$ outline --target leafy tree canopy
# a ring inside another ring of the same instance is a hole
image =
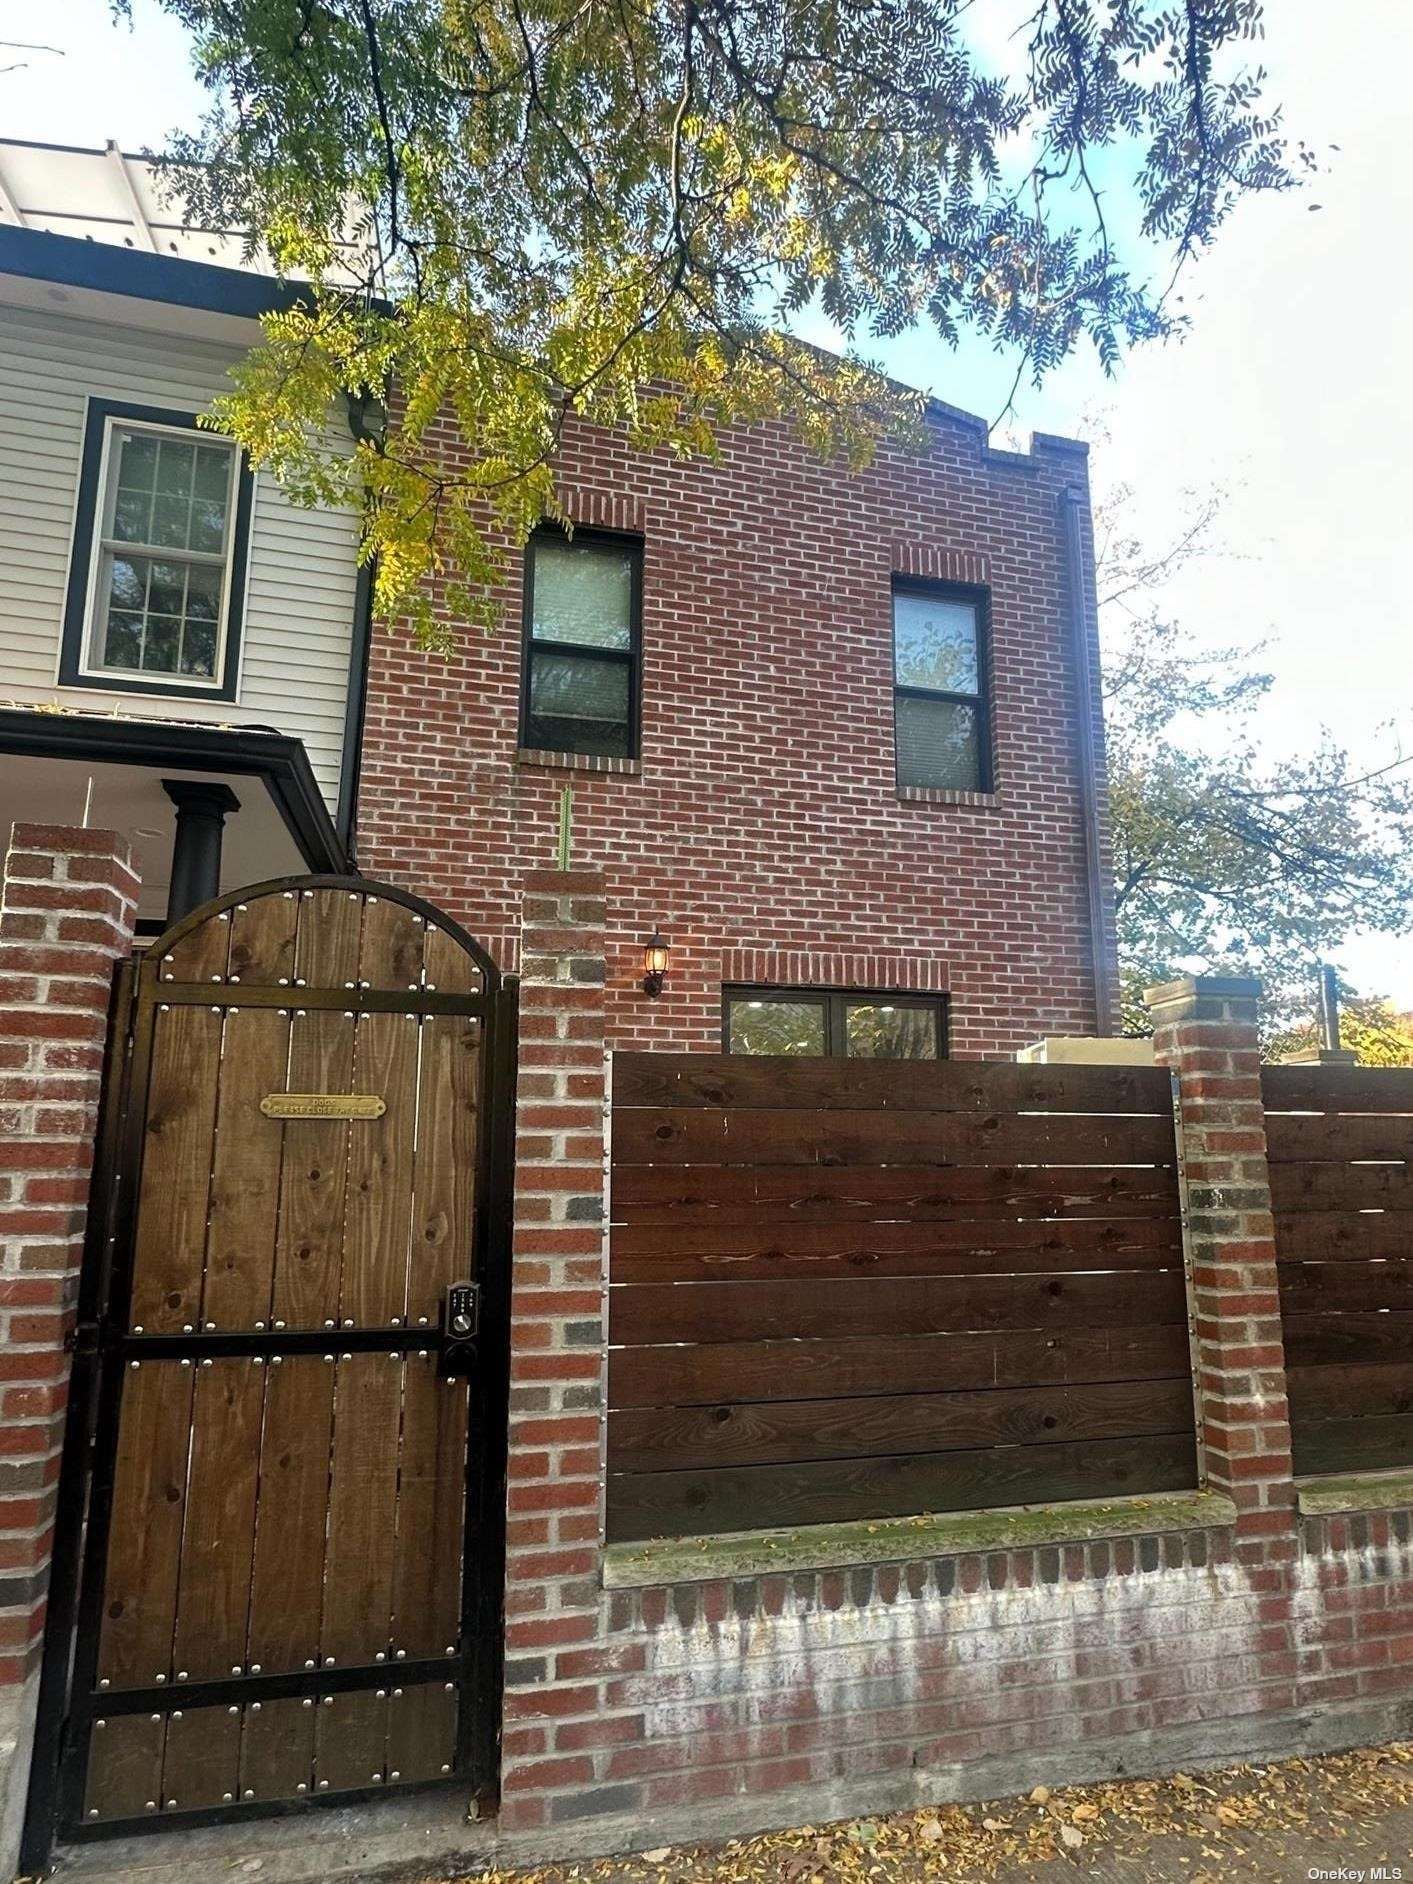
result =
[[[1172,542],[1154,553],[1127,526],[1131,493],[1121,489],[1098,510],[1099,580],[1123,1014],[1130,1032],[1147,1029],[1144,988],[1190,970],[1259,975],[1265,989],[1267,1030],[1287,1045],[1312,1044],[1318,968],[1357,930],[1413,934],[1413,759],[1399,754],[1375,766],[1360,762],[1328,735],[1304,753],[1272,755],[1256,736],[1270,725],[1271,676],[1259,667],[1261,645],[1202,648],[1164,609],[1163,586],[1186,561],[1210,553],[1221,494],[1197,502]],[[1384,1002],[1367,999],[1350,1010],[1361,1036],[1345,1042],[1381,1059],[1398,1058],[1398,1021]]]
[[[378,555],[378,603],[435,635],[423,579],[459,572],[445,593],[454,613],[484,617],[496,542],[556,513],[552,463],[566,412],[628,427],[637,445],[707,453],[724,421],[785,416],[812,446],[863,461],[884,432],[917,435],[920,403],[868,368],[865,349],[923,321],[952,343],[969,328],[1008,350],[1037,379],[1085,339],[1111,364],[1125,344],[1171,331],[1171,271],[1211,239],[1244,193],[1288,188],[1311,153],[1289,148],[1248,58],[1263,26],[1258,0],[1043,0],[1021,7],[1005,70],[980,55],[968,35],[973,0],[162,0],[187,29],[213,106],[202,132],[177,141],[180,187],[196,215],[252,231],[283,270],[313,278],[307,306],[274,319],[218,417],[303,500],[368,499],[365,553]],[[365,441],[350,467],[318,449],[313,430],[340,389],[375,397],[398,387],[383,448]],[[833,360],[788,335],[805,310],[823,314],[846,335],[851,357]],[[1131,209],[1125,241],[1111,240],[1105,205]],[[1135,276],[1132,253],[1154,266],[1156,287]],[[452,445],[431,424],[445,410],[455,423]]]
[[[1413,1066],[1413,1014],[1398,1012],[1390,1001],[1380,997],[1354,995],[1342,989],[1340,1040],[1343,1048],[1355,1051],[1362,1066]],[[1268,1058],[1283,1060],[1321,1045],[1318,1026],[1310,1019],[1270,1035],[1265,1046]]]

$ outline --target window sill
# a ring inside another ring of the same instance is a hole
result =
[[[1232,1525],[1237,1517],[1234,1502],[1220,1493],[1195,1490],[1046,1506],[1027,1506],[609,1545],[603,1555],[603,1583],[606,1588],[639,1587],[818,1569],[831,1569],[1011,1548],[1026,1548]]]
[[[981,809],[1000,808],[1002,801],[1000,794],[995,792],[983,792],[951,788],[933,788],[906,786],[897,786],[896,793],[899,802],[973,807]]]
[[[76,690],[152,700],[164,698],[180,701],[204,701],[228,705],[233,704],[237,697],[235,686],[179,680],[164,681],[135,670],[130,673],[92,674],[67,669],[59,675],[57,686],[59,690]]]
[[[517,748],[514,758],[515,766],[521,767],[566,770],[637,777],[641,775],[641,760],[607,756],[556,752],[535,749]]]
[[[1334,1515],[1413,1508],[1413,1469],[1304,1477],[1296,1481],[1297,1505],[1302,1515]]]

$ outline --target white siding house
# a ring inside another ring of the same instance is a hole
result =
[[[172,917],[176,881],[228,889],[273,876],[349,870],[369,584],[357,569],[358,519],[353,510],[296,507],[228,441],[195,423],[230,383],[230,369],[260,338],[259,316],[297,294],[251,264],[232,268],[234,239],[155,222],[153,168],[117,152],[0,144],[0,843],[13,821],[81,820],[130,832],[146,885],[141,913],[149,929]],[[205,846],[193,879],[181,813],[194,783],[207,792]],[[354,450],[343,406],[329,414],[327,441],[335,453]]]
[[[197,414],[227,387],[227,372],[238,352],[229,347],[0,303],[0,698],[18,704],[67,704],[89,711],[168,713],[181,719],[270,724],[302,740],[331,813],[337,802],[356,601],[356,518],[347,512],[295,509],[263,473],[254,477],[235,701],[208,699],[188,688],[163,695],[63,686],[58,675],[88,408],[92,399]]]

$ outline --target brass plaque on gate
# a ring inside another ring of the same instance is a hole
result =
[[[374,1119],[382,1117],[387,1110],[384,1098],[375,1094],[332,1094],[277,1092],[268,1094],[261,1100],[259,1110],[267,1117],[281,1119],[329,1118],[334,1119]]]

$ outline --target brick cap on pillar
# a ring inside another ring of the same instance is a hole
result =
[[[1144,998],[1148,1007],[1168,1007],[1209,1001],[1258,1003],[1263,989],[1259,978],[1224,976],[1184,976],[1147,989]]]
[[[126,859],[131,848],[126,834],[104,827],[82,827],[22,822],[16,822],[10,828],[10,849],[19,851],[73,853],[93,855],[115,855]]]

